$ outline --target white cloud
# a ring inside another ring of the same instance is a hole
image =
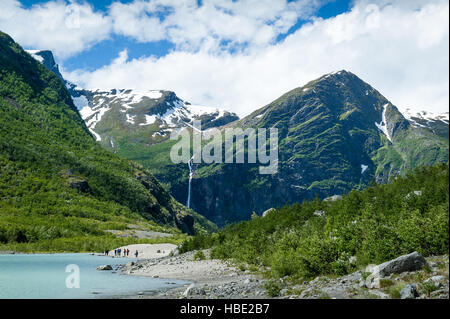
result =
[[[90,48],[94,44],[104,40],[109,36],[111,28],[111,21],[109,17],[105,16],[101,13],[95,12],[89,4],[85,3],[79,4],[75,2],[70,3],[61,0],[51,1],[40,4],[36,4],[29,8],[25,8],[16,0],[2,0],[0,14],[0,29],[14,38],[20,44],[25,47],[36,49],[48,49],[53,51],[59,58],[63,59]]]
[[[92,88],[107,88],[168,89],[175,91],[179,96],[193,102],[216,106],[222,106],[243,115],[270,102],[287,91],[334,70],[346,69],[356,74],[373,86],[399,107],[442,112],[448,109],[449,62],[448,1],[400,1],[391,3],[386,1],[358,1],[351,11],[326,20],[319,18],[305,25],[278,44],[267,43],[268,36],[262,40],[263,45],[249,46],[246,51],[233,54],[228,52],[206,49],[182,51],[178,50],[160,58],[150,57],[128,60],[125,51],[112,64],[92,72],[77,71],[65,74],[70,78]],[[255,35],[254,30],[242,28],[242,35],[238,35],[240,22],[236,26],[222,32],[223,36],[248,38]],[[248,12],[249,16],[256,17],[261,16],[271,19],[262,8],[260,12]],[[187,26],[178,36],[182,39],[190,39],[184,33],[191,29]],[[191,26],[201,34],[203,24]],[[216,48],[216,43],[211,43],[210,48]],[[282,7],[274,11],[282,12]]]
[[[149,42],[165,39],[175,44],[176,50],[158,59],[152,56],[129,60],[126,49],[110,64],[92,72],[81,70],[63,74],[86,87],[103,88],[167,89],[175,91],[181,97],[196,103],[225,107],[243,115],[268,103],[287,91],[333,70],[347,69],[371,84],[400,108],[425,109],[435,112],[446,111],[449,103],[449,32],[448,0],[356,0],[351,11],[329,19],[314,18],[280,43],[276,43],[277,36],[286,32],[301,18],[309,20],[320,5],[330,0],[300,0],[293,2],[282,0],[207,0],[199,7],[196,0],[139,0],[126,4],[114,1],[106,12],[95,11],[87,2],[53,0],[25,8],[16,0],[3,0],[0,15],[0,29],[10,34],[18,42],[26,48],[53,50],[58,59],[62,60],[85,50],[115,34],[127,36],[141,42]]]
[[[142,42],[154,41],[164,39],[174,43],[180,48],[187,50],[214,49],[223,41],[228,41],[234,44],[265,45],[271,42],[281,33],[285,33],[296,23],[299,18],[308,18],[322,4],[331,0],[317,0],[311,1],[299,0],[292,2],[284,0],[243,0],[239,1],[221,0],[207,0],[199,7],[196,0],[185,0],[181,1],[165,0],[154,0],[150,1],[136,0],[131,3],[114,2],[110,7],[109,13],[113,21],[114,32],[131,37]]]

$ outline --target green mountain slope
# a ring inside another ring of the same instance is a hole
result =
[[[0,32],[0,243],[36,243],[35,247],[50,249],[57,246],[67,250],[99,248],[100,243],[111,243],[114,239],[104,230],[113,229],[125,229],[130,224],[137,224],[146,229],[164,231],[193,233],[195,229],[214,228],[212,224],[178,203],[150,173],[138,164],[118,157],[96,143],[74,105],[68,92],[59,78],[36,61],[7,35]],[[79,244],[80,238],[85,244]]]
[[[374,180],[379,183],[385,183],[391,178],[421,165],[426,166],[448,161],[448,137],[437,134],[430,128],[413,125],[388,100],[372,87],[350,72],[342,71],[329,74],[285,94],[276,100],[239,121],[231,123],[225,127],[258,128],[279,128],[279,168],[277,173],[272,175],[260,175],[258,170],[259,164],[198,164],[192,183],[192,208],[220,225],[249,218],[253,211],[259,214],[269,208],[314,198],[317,193],[322,198],[336,194],[344,194],[353,189],[364,189]],[[140,162],[154,171],[157,177],[167,184],[174,197],[181,201],[187,198],[189,167],[185,164],[173,165],[168,158],[172,141],[159,144],[150,160],[146,158]]]
[[[183,244],[182,251],[197,249],[212,248],[212,256],[216,258],[231,259],[251,265],[269,267],[270,275],[276,278],[291,276],[291,279],[309,279],[321,275],[341,275],[355,271],[370,263],[378,264],[416,250],[424,256],[448,254],[449,242],[449,164],[440,164],[431,167],[421,167],[387,184],[369,187],[362,191],[353,191],[334,202],[315,200],[284,207],[270,212],[264,217],[254,216],[251,220],[227,226],[217,233],[206,236],[197,236]]]

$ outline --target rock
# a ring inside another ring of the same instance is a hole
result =
[[[314,216],[319,216],[317,217],[323,216],[325,215],[325,211],[319,210],[317,210],[314,212],[313,213]]]
[[[392,274],[396,274],[401,273],[408,271],[414,271],[421,270],[427,263],[424,257],[417,252],[413,252],[413,253],[401,256],[397,258],[381,264],[375,267],[374,272],[379,273],[380,277],[383,278],[388,276]]]
[[[276,210],[274,208],[270,208],[268,209],[262,213],[262,217],[265,217],[271,212]]]
[[[375,264],[370,264],[366,266],[365,271],[365,272],[370,273],[372,273],[374,269],[376,266]]]
[[[285,296],[287,294],[288,290],[289,289],[283,288],[285,289],[281,289],[280,294],[279,292],[280,296]]]
[[[246,279],[245,279],[243,283],[247,285],[248,284],[251,282],[249,278],[248,278]]]
[[[356,264],[357,259],[356,256],[351,256],[349,259],[349,263],[352,265]]]
[[[126,264],[126,267],[130,268],[131,267],[135,265],[135,263],[134,262],[130,262]]]
[[[103,265],[99,266],[95,269],[99,270],[103,270],[101,271],[106,270],[113,270],[112,266],[110,265]]]
[[[380,278],[384,278],[396,273],[396,274],[405,272],[410,271],[416,271],[422,269],[427,263],[424,257],[417,252],[413,252],[413,253],[401,256],[395,259],[386,262],[374,267],[366,267],[366,271],[371,269],[371,275],[368,276],[366,280],[366,286],[369,288],[380,288],[379,282]]]
[[[420,196],[422,195],[422,191],[418,190],[411,192],[406,195],[405,198],[408,199],[412,196],[414,195],[415,196]]]
[[[188,234],[189,235],[193,235],[194,233],[194,218],[190,215],[186,214],[176,215],[176,224],[179,229],[183,232]]]
[[[432,283],[438,288],[442,286],[446,279],[444,276],[434,276],[424,281],[424,283]]]
[[[324,201],[331,202],[333,202],[338,200],[342,200],[342,195],[334,195],[329,197],[328,197],[324,199]]]
[[[417,285],[415,284],[409,284],[403,288],[400,293],[401,297],[401,299],[414,299],[418,297],[419,295],[417,289]]]
[[[448,288],[449,287],[437,290],[436,290],[430,293],[431,298],[449,299],[449,292]]]

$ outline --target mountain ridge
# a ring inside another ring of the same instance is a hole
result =
[[[343,194],[355,188],[362,189],[375,180],[379,183],[385,183],[391,178],[418,166],[448,161],[448,137],[445,133],[445,120],[439,131],[428,125],[418,126],[414,118],[407,117],[378,91],[351,72],[341,70],[324,75],[284,94],[277,99],[241,119],[236,119],[217,127],[221,130],[232,127],[251,128],[266,127],[277,127],[279,131],[280,160],[278,173],[270,176],[257,175],[256,165],[246,164],[198,164],[194,167],[196,173],[192,180],[192,208],[220,225],[248,218],[253,210],[260,214],[268,208],[312,198],[318,194],[321,198],[337,194]],[[167,156],[173,143],[166,137],[149,143],[157,130],[136,134],[126,128],[118,128],[121,139],[104,143],[117,145],[118,155],[135,160],[152,170],[159,179],[163,181],[177,200],[185,203],[187,196],[189,170],[186,164],[172,164]],[[115,126],[110,124],[103,128],[110,131]],[[122,107],[128,103],[122,101],[117,107]],[[133,128],[143,122],[135,122]]]

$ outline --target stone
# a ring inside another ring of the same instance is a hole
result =
[[[113,269],[111,265],[103,265],[99,266],[95,269],[99,270],[103,270],[101,271],[107,270],[111,270]]]
[[[274,208],[270,208],[268,209],[262,213],[262,217],[265,217],[271,212],[276,210]]]
[[[401,297],[401,299],[414,299],[418,297],[419,295],[417,289],[417,285],[415,284],[409,284],[403,288],[400,293]]]
[[[441,287],[446,279],[444,276],[434,276],[424,281],[424,283],[433,283],[437,288]]]
[[[417,252],[413,252],[413,253],[401,256],[371,268],[366,267],[366,272],[371,272],[371,275],[368,276],[366,280],[366,286],[369,288],[380,288],[379,282],[380,278],[385,278],[393,274],[397,274],[409,271],[414,271],[421,270],[427,263],[424,257]]]
[[[413,252],[413,253],[401,256],[376,266],[372,273],[378,273],[382,279],[392,274],[397,274],[402,273],[408,271],[414,271],[421,270],[427,263],[424,257],[417,252]]]
[[[317,210],[313,212],[313,215],[316,216],[320,217],[325,215],[326,214],[325,211],[319,210]]]

